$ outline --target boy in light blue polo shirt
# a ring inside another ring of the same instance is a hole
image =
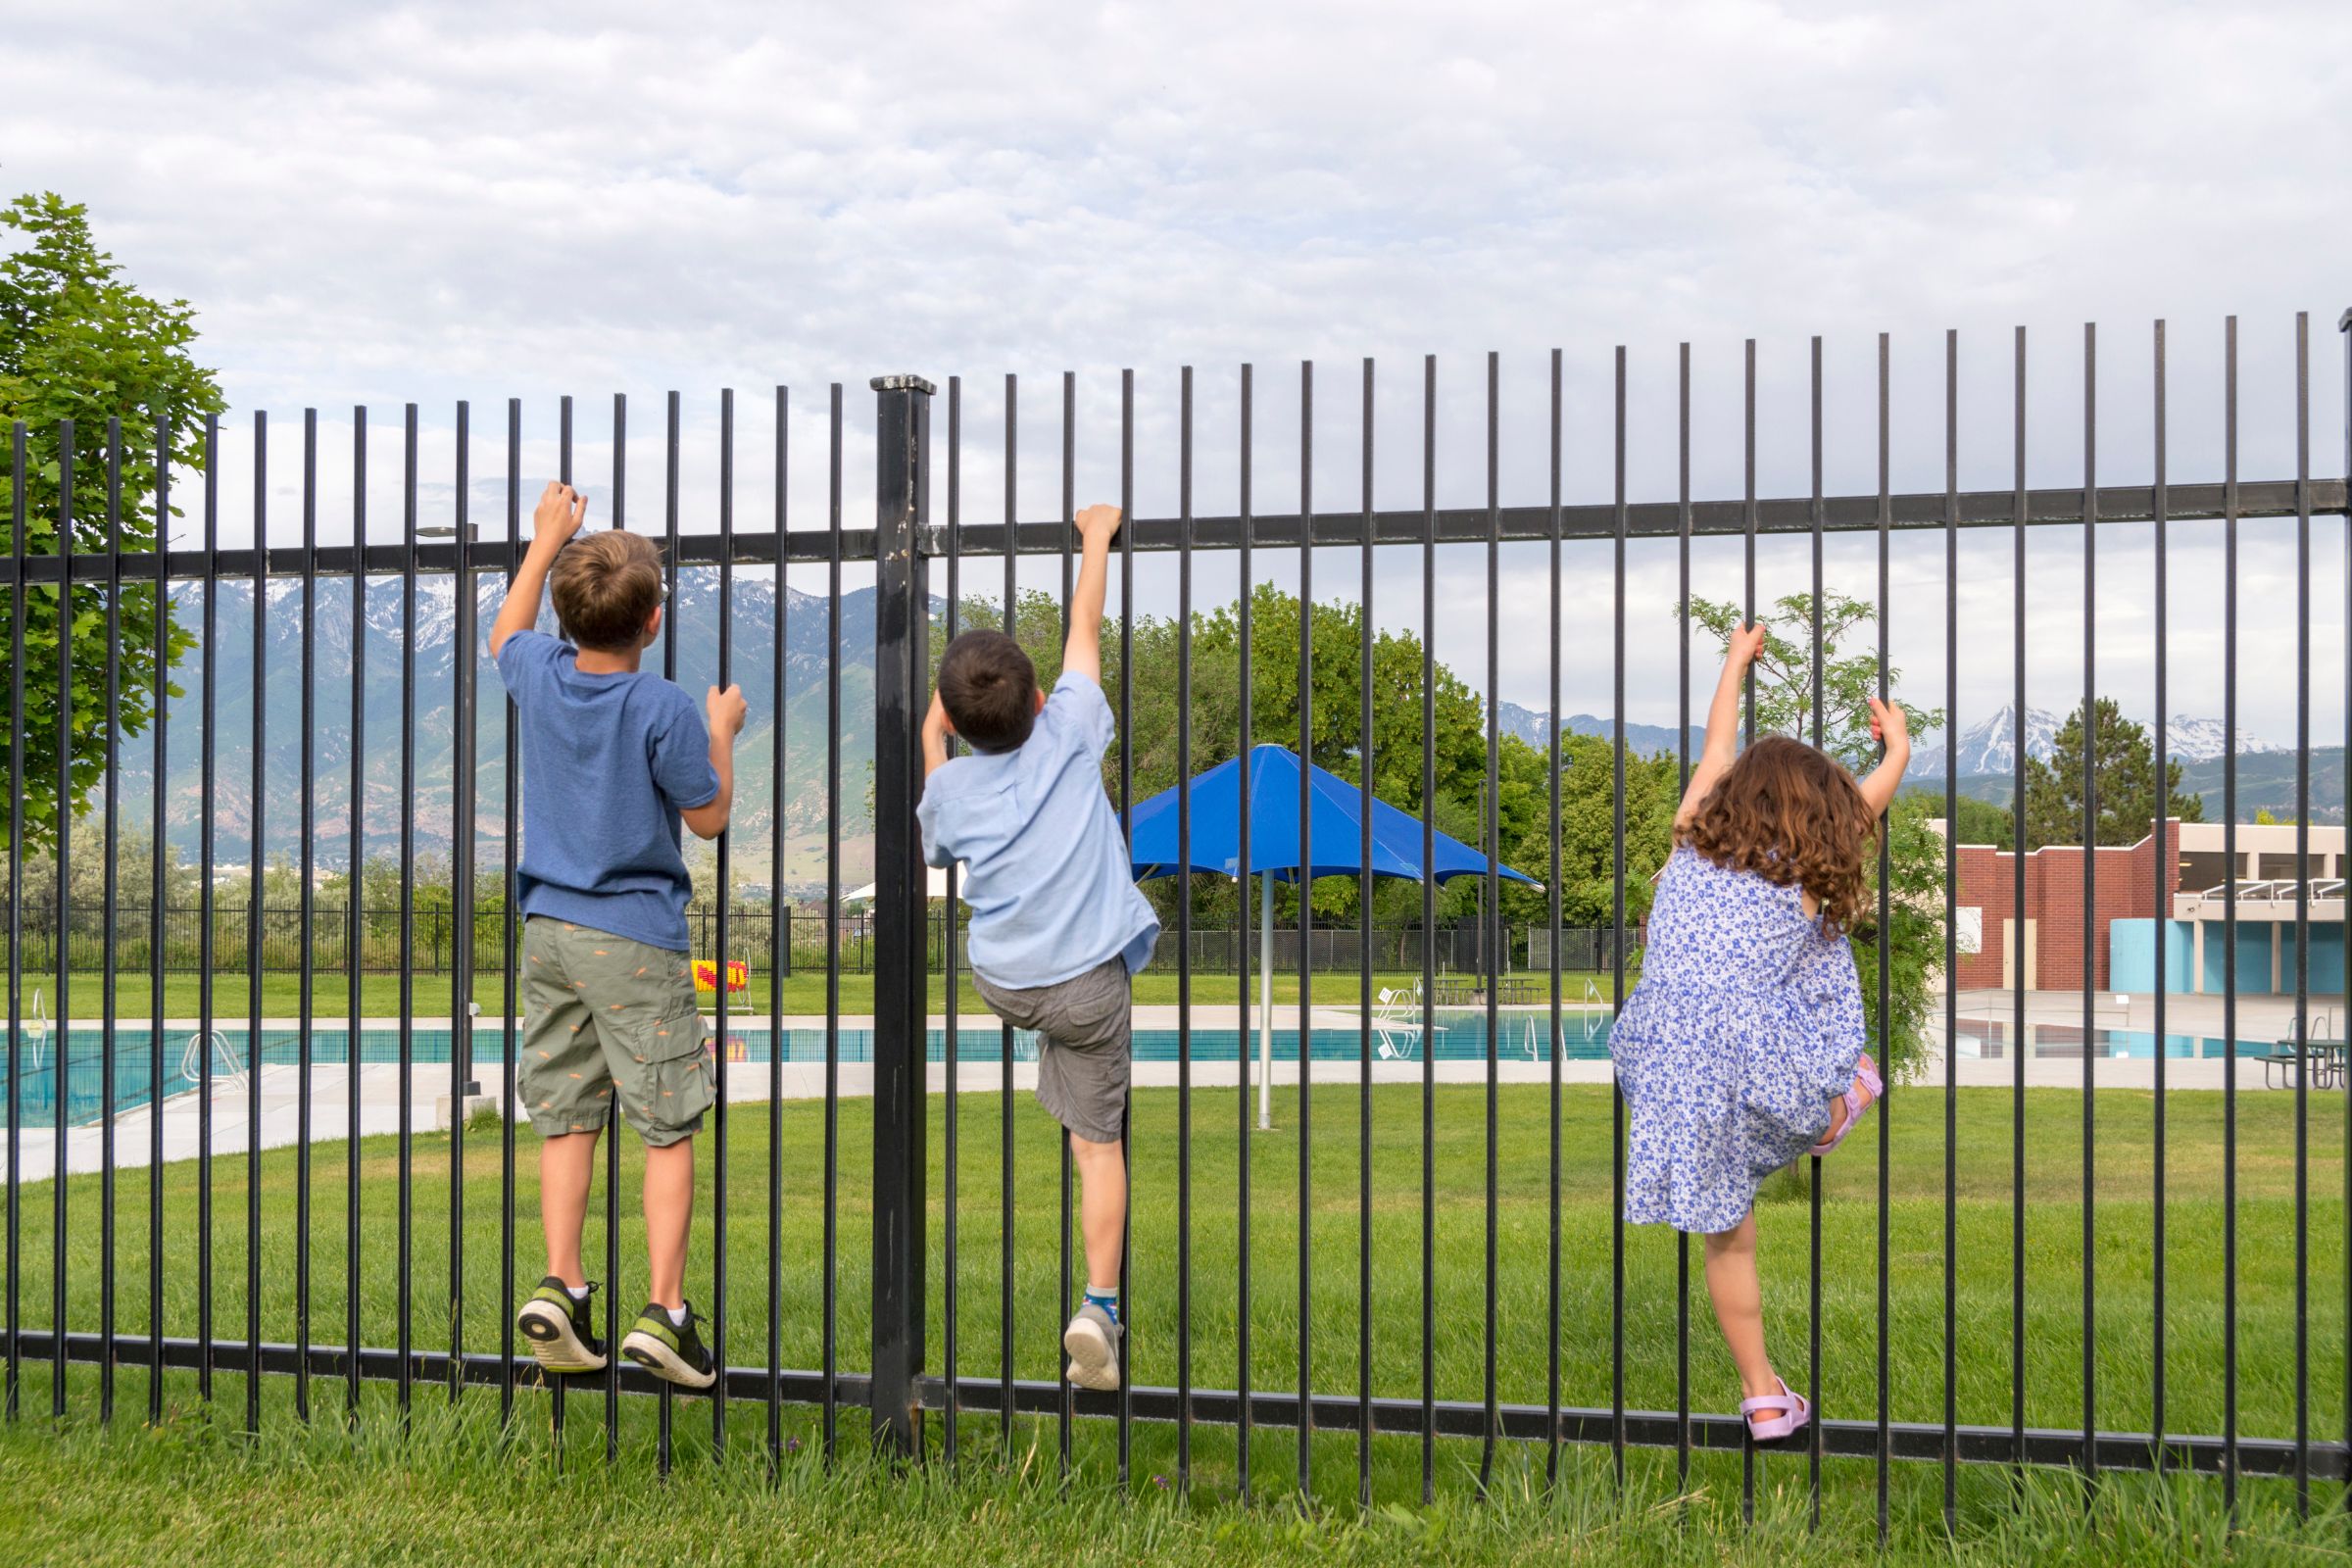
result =
[[[1160,925],[1135,883],[1124,836],[1103,786],[1101,761],[1116,728],[1101,686],[1099,628],[1105,595],[1108,546],[1121,521],[1117,508],[1099,504],[1075,518],[1084,546],[1060,677],[1050,699],[1039,689],[1033,664],[1012,638],[1000,631],[965,632],[946,650],[923,734],[926,786],[917,813],[930,865],[964,864],[959,893],[972,909],[969,952],[976,987],[1001,1019],[1040,1034],[1037,1098],[1067,1130],[1082,1185],[1081,1217],[1088,1266],[1087,1296],[1063,1335],[1070,1381],[1097,1391],[1120,1386],[1118,1269],[1128,1202],[1123,1142],[1130,1065],[1131,979],[1150,959]],[[970,744],[972,756],[948,757],[951,733]]]

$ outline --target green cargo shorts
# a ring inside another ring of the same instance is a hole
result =
[[[650,1147],[664,1147],[694,1135],[714,1099],[714,1074],[688,956],[541,915],[524,922],[522,992],[524,1022],[517,1089],[535,1129],[546,1137],[605,1128],[616,1090],[624,1117]]]

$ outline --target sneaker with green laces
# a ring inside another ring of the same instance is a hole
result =
[[[708,1389],[717,1377],[713,1360],[699,1335],[699,1315],[685,1302],[686,1318],[682,1324],[673,1322],[667,1309],[656,1302],[648,1302],[620,1343],[620,1353],[663,1380],[692,1390]]]
[[[528,1342],[531,1354],[546,1371],[560,1375],[602,1371],[608,1363],[604,1348],[593,1333],[592,1296],[597,1287],[592,1281],[587,1287],[590,1296],[575,1298],[561,1278],[552,1275],[545,1277],[517,1313],[516,1327]]]

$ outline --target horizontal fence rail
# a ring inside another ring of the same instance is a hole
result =
[[[1301,770],[1298,861],[1316,887],[1232,877],[1254,864],[1248,812],[1229,858],[1197,857],[1202,826],[1179,790],[1174,874],[1150,884],[1165,932],[1139,996],[1124,1147],[1139,1201],[1120,1273],[1131,1342],[1116,1396],[1073,1387],[1054,1338],[1076,1300],[1078,1191],[1068,1140],[1023,1101],[1037,1047],[978,1002],[953,873],[935,903],[914,819],[937,655],[986,623],[1057,660],[1078,562],[1079,386],[1066,374],[1026,448],[1011,375],[990,396],[1002,420],[1002,512],[964,493],[965,386],[874,381],[876,515],[843,517],[844,388],[812,410],[774,389],[769,516],[737,521],[737,406],[718,399],[715,450],[688,453],[681,397],[665,399],[657,495],[630,510],[629,405],[615,397],[597,519],[661,541],[671,612],[645,666],[762,674],[765,850],[741,825],[723,835],[692,916],[694,957],[809,983],[733,1001],[722,980],[689,1286],[721,1372],[704,1409],[615,1356],[601,1374],[542,1378],[515,1343],[530,1291],[531,1139],[519,1102],[519,719],[484,683],[481,592],[513,579],[524,558],[524,409],[501,432],[456,408],[455,471],[425,474],[417,408],[403,410],[398,516],[368,514],[368,411],[354,411],[349,497],[322,496],[316,411],[305,411],[299,518],[272,516],[269,419],[254,416],[250,544],[225,548],[219,421],[131,409],[102,426],[11,431],[4,1338],[6,1414],[48,1367],[48,1408],[64,1413],[93,1368],[100,1416],[138,1372],[148,1415],[228,1385],[252,1429],[495,1387],[502,1416],[544,1410],[563,1457],[637,1442],[640,1409],[666,1470],[680,1447],[839,1443],[841,1409],[899,1451],[1013,1454],[1028,1423],[1063,1471],[1147,1462],[1174,1483],[1349,1495],[1365,1502],[1570,1446],[1658,1451],[1679,1486],[1706,1466],[1750,1508],[1800,1465],[1818,1518],[1827,1459],[1870,1465],[1882,1537],[1904,1465],[1938,1475],[1947,1521],[1964,1463],[2212,1472],[2352,1485],[2352,1078],[2318,1025],[2345,1011],[2313,1005],[2329,940],[2306,875],[2261,924],[2293,946],[2285,1110],[2239,1081],[2249,915],[2219,900],[2222,1050],[2174,1084],[2173,849],[2154,832],[2125,915],[2152,921],[2154,1091],[2145,1137],[2100,1099],[2129,1038],[2094,981],[2119,862],[2078,854],[2061,871],[2080,981],[2033,1017],[2031,982],[1971,1001],[1991,1079],[1963,1083],[1961,910],[2028,937],[2024,855],[1962,894],[1959,779],[1946,769],[1940,840],[1881,833],[1872,911],[1854,932],[1880,1058],[1905,1070],[1853,1152],[1801,1162],[1768,1194],[1771,1269],[1807,1254],[1803,1344],[1775,1305],[1774,1344],[1822,1413],[1794,1446],[1760,1448],[1737,1416],[1695,1409],[1727,1387],[1687,1239],[1623,1224],[1626,1107],[1609,1088],[1605,1032],[1642,968],[1649,845],[1690,764],[1694,565],[1739,582],[1739,615],[1788,601],[1802,666],[1744,701],[1819,746],[1854,738],[1832,727],[1833,590],[1876,650],[1853,678],[1892,699],[1888,620],[1941,600],[1944,735],[1957,736],[1962,658],[2012,661],[2013,844],[2028,842],[2028,604],[2037,550],[2082,565],[2082,704],[2123,635],[2100,638],[2103,543],[2152,549],[2154,777],[2166,776],[2168,550],[2180,524],[2218,527],[2225,734],[2237,733],[2241,523],[2290,519],[2296,735],[2291,759],[2298,864],[2311,864],[2314,622],[2352,623],[2352,583],[2313,604],[2315,518],[2344,521],[2346,479],[2312,476],[2307,322],[2296,319],[2295,474],[2238,476],[2236,320],[2226,334],[2220,479],[2166,472],[2166,327],[2152,356],[2150,483],[2102,484],[2095,332],[2082,354],[2079,485],[2029,488],[2025,334],[2002,346],[2012,383],[2014,486],[1960,490],[1959,342],[1942,343],[1943,489],[1896,493],[1888,340],[1879,338],[1874,494],[1823,492],[1824,367],[1812,341],[1809,494],[1761,497],[1754,347],[1747,345],[1743,495],[1690,496],[1690,354],[1677,364],[1679,494],[1629,496],[1627,356],[1613,361],[1610,501],[1564,500],[1563,358],[1552,355],[1544,503],[1504,505],[1498,361],[1468,383],[1484,408],[1485,506],[1439,507],[1439,366],[1406,378],[1421,425],[1418,508],[1375,496],[1376,368],[1289,387],[1241,369],[1233,494],[1197,511],[1194,371],[1173,378],[1175,516],[1134,517],[1138,424],[1132,372],[1118,386],[1116,620],[1104,623],[1117,738],[1102,780],[1127,833],[1147,793],[1275,743],[1356,779],[1419,817],[1424,864],[1442,807],[1484,867],[1446,891],[1376,884],[1370,816],[1357,844],[1317,845]],[[1628,631],[1629,546],[1676,565],[1679,736],[1671,767],[1628,744],[1628,667],[1662,667],[1647,629]],[[1532,743],[1500,720],[1501,609],[1545,547],[1548,709]],[[1440,553],[1468,579],[1483,565],[1483,682],[1441,763]],[[1562,674],[1607,666],[1605,839],[1592,868],[1592,801],[1570,802]],[[585,1251],[616,1343],[641,1263],[625,1245],[617,1136],[606,1138]],[[1296,396],[1295,509],[1255,506],[1259,404]],[[2006,555],[2007,635],[1979,625],[1963,645],[1963,540],[1972,572]],[[1353,507],[1318,510],[1313,441],[1347,432],[1363,456]],[[1564,561],[1591,574],[1605,548],[1611,623],[1564,635]],[[822,835],[823,896],[787,908],[787,767],[797,835]],[[814,432],[826,515],[791,516],[796,432]],[[872,648],[845,648],[845,566],[872,569]],[[1137,556],[1170,556],[1175,617],[1139,612]],[[689,531],[685,464],[715,461],[716,532]],[[1898,535],[1941,544],[1898,610],[1890,555]],[[1195,564],[1238,572],[1230,617],[1196,614]],[[2035,1029],[2079,1029],[2062,1083],[2030,1071]],[[388,906],[372,875],[319,889],[322,867],[370,865],[370,844],[397,842]],[[775,584],[772,639],[746,640],[737,608],[753,582]],[[1057,515],[1018,489],[1024,456],[1058,460]],[[1418,561],[1420,593],[1377,605],[1375,560]],[[419,665],[452,585],[458,652],[444,674]],[[427,708],[453,714],[451,763],[419,768]],[[2225,748],[2225,858],[2236,863],[2240,762]],[[2079,839],[2101,832],[2084,725]],[[577,411],[555,410],[557,473],[574,468]],[[875,895],[844,906],[869,819]],[[420,821],[466,849],[420,875]],[[1322,608],[1353,598],[1346,647],[1317,630]],[[681,573],[715,576],[715,609],[687,611]],[[871,795],[844,760],[870,736]]]

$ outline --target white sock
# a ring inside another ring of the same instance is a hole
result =
[[[674,1327],[685,1327],[690,1313],[690,1307],[682,1305],[677,1308],[662,1308],[669,1317]]]
[[[584,1285],[580,1287],[564,1287],[567,1293],[575,1302],[584,1302],[589,1298],[592,1287]]]

